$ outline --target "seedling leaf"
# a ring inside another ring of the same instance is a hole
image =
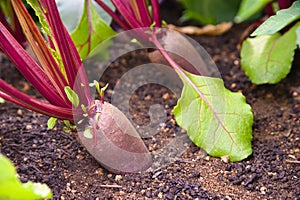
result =
[[[249,156],[252,152],[251,145],[252,133],[253,115],[251,111],[251,107],[247,104],[243,95],[239,93],[234,93],[226,89],[222,80],[221,79],[195,75],[185,72],[192,82],[194,83],[205,98],[205,100],[201,98],[199,94],[192,85],[188,83],[188,81],[181,77],[184,84],[184,86],[181,97],[174,109],[174,113],[176,121],[181,127],[187,130],[187,133],[192,141],[198,146],[204,149],[209,154],[212,156],[220,157],[228,155],[231,161],[239,161]]]
[[[94,79],[93,84],[95,87],[98,93],[100,94],[100,85],[98,81],[95,80]]]
[[[273,34],[279,31],[291,23],[300,18],[300,1],[295,1],[290,8],[286,9],[280,10],[275,14],[277,15],[272,16],[269,18],[252,33],[251,36],[256,36],[269,34]]]
[[[89,139],[92,139],[93,137],[92,133],[91,132],[91,128],[89,127],[87,128],[86,128],[83,134],[84,136],[85,137]]]
[[[87,109],[86,109],[85,105],[81,104],[81,108],[84,113],[87,113]]]
[[[68,127],[64,126],[63,129],[64,132],[70,134],[72,133],[72,131],[70,127]]]
[[[78,107],[79,103],[79,98],[77,94],[72,90],[70,86],[66,86],[64,89],[65,93],[66,93],[69,100],[72,104],[74,107]]]
[[[50,198],[52,197],[52,193],[48,186],[44,184],[29,182],[22,184],[20,180],[17,178],[17,174],[15,169],[12,163],[5,157],[1,154],[0,155],[0,169],[1,173],[0,180],[0,199],[29,199],[27,200],[34,199],[41,199]]]
[[[64,123],[66,127],[70,128],[71,126],[71,124],[69,120],[63,120]]]
[[[296,24],[296,25],[283,35],[277,33],[270,35],[266,35],[258,36],[254,38],[249,38],[243,42],[241,53],[241,65],[247,75],[253,83],[258,84],[272,83],[271,84],[277,83],[284,78],[285,78],[290,71],[294,55],[294,51],[297,46],[296,42],[297,40],[297,36],[296,31],[299,27],[300,23]]]
[[[49,129],[53,129],[56,123],[57,119],[58,118],[51,117],[48,119],[47,126]]]
[[[110,84],[106,84],[105,86],[100,89],[100,97],[103,98],[104,98],[104,93],[108,87],[109,85]]]

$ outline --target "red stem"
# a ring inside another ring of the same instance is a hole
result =
[[[134,0],[130,0],[131,9],[132,9],[135,16],[141,24],[145,27],[150,27],[152,23],[148,7],[145,1],[143,0],[138,1]]]
[[[152,12],[152,16],[153,20],[155,23],[155,27],[161,27],[161,18],[159,4],[158,0],[151,0]]]
[[[14,32],[11,27],[9,23],[8,23],[4,14],[0,8],[0,21],[7,29],[11,34],[15,36],[14,33]]]
[[[275,14],[273,7],[273,3],[268,3],[265,7],[265,11],[268,16],[271,16]]]
[[[92,98],[90,94],[89,84],[86,75],[84,68],[79,55],[73,41],[63,23],[60,17],[55,1],[40,0],[41,8],[43,10],[51,31],[53,38],[53,42],[59,52],[67,75],[68,81],[69,86],[75,90],[78,93],[81,103],[86,105],[92,102]]]
[[[0,79],[0,97],[4,98],[6,100],[16,104],[23,107],[42,114],[54,117],[61,119],[64,119],[73,121],[73,112],[80,114],[79,110],[75,112],[74,110],[72,113],[72,109],[58,106],[55,106],[45,102],[32,97],[16,89],[12,86],[5,82],[4,80]]]
[[[22,43],[22,46],[25,46],[26,44],[26,38],[24,34],[23,33],[21,25],[16,15],[15,11],[13,11],[14,19],[14,36],[21,45]]]
[[[27,80],[32,83],[32,84],[47,100],[53,104],[61,106],[66,106],[66,105],[62,98],[58,94],[55,89],[51,82],[45,73],[40,67],[33,59],[28,53],[15,39],[3,25],[4,24],[0,23],[0,48],[10,59]],[[1,84],[0,87],[1,89]]]
[[[124,18],[125,22],[126,20],[127,24],[129,24],[131,28],[139,28],[144,26],[135,18],[133,13],[126,5],[124,1],[125,0],[112,0],[112,1],[114,5],[120,13]]]
[[[290,7],[294,1],[295,0],[277,0],[279,8],[281,9],[285,9]]]
[[[28,41],[31,45],[32,49],[49,79],[59,94],[66,103],[66,105],[71,105],[68,100],[66,95],[64,91],[64,87],[67,86],[67,83],[64,76],[61,71],[58,65],[49,48],[47,43],[29,14],[22,1],[16,0],[11,3],[13,3],[14,10],[16,13],[20,22],[22,22],[22,27],[26,35]]]
[[[130,28],[130,26],[125,22],[112,10],[104,3],[103,4],[102,0],[95,0],[98,4],[100,6],[113,18],[115,22],[125,30],[129,30]]]

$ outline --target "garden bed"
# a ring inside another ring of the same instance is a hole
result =
[[[298,199],[300,195],[299,185],[300,171],[300,94],[299,90],[300,84],[300,78],[299,62],[294,64],[292,71],[285,80],[276,85],[268,85],[258,86],[252,85],[241,70],[239,54],[237,48],[241,35],[249,24],[235,25],[230,31],[222,36],[199,36],[194,38],[206,49],[218,66],[226,85],[230,90],[242,92],[246,97],[248,103],[252,106],[255,119],[253,131],[253,155],[243,161],[235,163],[225,163],[218,158],[209,157],[200,149],[193,145],[175,162],[154,172],[122,175],[112,174],[101,167],[77,141],[74,135],[63,132],[60,125],[53,130],[47,130],[47,121],[48,117],[28,111],[10,103],[0,104],[0,149],[2,153],[12,160],[16,167],[22,181],[31,181],[46,183],[52,190],[54,194],[54,199],[148,199],[210,199],[236,199],[240,198],[245,199]],[[117,80],[121,71],[147,58],[144,52],[139,52],[127,56],[113,64],[108,80]],[[8,62],[2,55],[1,77],[23,89],[27,90],[27,85],[18,72]],[[142,101],[146,99],[146,103],[157,102],[162,96],[151,95],[154,88],[144,88],[137,95],[131,106],[134,114]],[[168,115],[170,124],[165,127],[165,135],[171,134],[177,128],[172,121],[172,115]],[[165,95],[163,105],[175,106],[171,95]],[[29,92],[38,96],[33,90],[29,87]],[[157,88],[162,95],[168,93]]]

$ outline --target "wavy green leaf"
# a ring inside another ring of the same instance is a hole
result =
[[[51,33],[47,22],[45,17],[44,17],[43,13],[41,9],[42,9],[38,1],[39,0],[27,0],[27,4],[31,6],[31,7],[35,12],[36,15],[39,19],[39,21],[42,27],[42,29],[49,37],[51,34]]]
[[[52,197],[52,193],[50,189],[49,189],[47,185],[38,183],[28,182],[24,184],[17,178],[17,174],[15,169],[12,163],[5,157],[1,154],[0,155],[0,170],[1,174],[0,179],[0,199],[21,199],[28,200],[39,199],[50,198]]]
[[[297,46],[296,42],[297,40],[297,36],[296,31],[300,24],[300,23],[296,24],[296,25],[283,35],[277,33],[270,35],[266,35],[258,36],[254,38],[249,38],[243,42],[241,53],[241,65],[244,70],[246,74],[253,83],[258,84],[263,84],[268,83],[272,84],[277,83],[284,78],[285,78],[290,71],[294,55],[294,51]]]
[[[242,0],[237,14],[234,19],[234,20],[236,23],[240,23],[248,19],[254,15],[262,10],[271,0]]]
[[[94,7],[92,3],[86,4],[86,2],[85,1],[82,16],[78,25],[71,35],[73,41],[80,55],[81,59],[85,59],[94,48],[103,41],[112,36],[116,34],[115,33],[108,24],[105,23],[99,15]]]
[[[249,156],[252,152],[251,145],[252,133],[253,115],[250,106],[246,103],[245,98],[241,93],[234,93],[226,89],[222,80],[218,78],[214,78],[194,75],[186,72],[186,74],[197,88],[196,90],[186,79],[181,77],[184,84],[184,86],[181,97],[174,109],[174,113],[176,121],[181,127],[187,130],[187,133],[192,141],[198,146],[204,149],[209,155],[218,157],[225,156],[229,156],[231,161],[239,161]]]
[[[269,18],[252,33],[251,36],[256,36],[269,34],[273,34],[279,31],[291,23],[300,18],[300,1],[295,1],[290,8],[281,10],[276,13],[276,15],[272,16]]]

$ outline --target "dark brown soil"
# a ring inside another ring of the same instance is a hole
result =
[[[175,162],[154,172],[122,175],[112,174],[101,167],[76,140],[74,135],[63,132],[60,125],[53,130],[48,130],[46,125],[48,117],[28,111],[10,103],[0,104],[0,151],[13,161],[23,182],[31,181],[47,183],[54,193],[54,199],[299,199],[300,193],[300,99],[300,74],[299,63],[295,63],[291,74],[279,84],[258,86],[252,85],[241,70],[239,54],[237,47],[241,35],[247,24],[232,27],[229,32],[222,36],[200,36],[195,38],[209,53],[218,66],[222,74],[226,87],[233,91],[241,91],[246,97],[248,102],[252,105],[255,118],[253,130],[253,155],[241,162],[233,163],[224,163],[218,158],[209,157],[201,150],[193,145]],[[162,96],[155,96],[152,91],[158,86],[141,88],[131,99],[132,113],[139,113],[139,107],[156,103]],[[113,70],[109,79],[112,84],[127,66],[131,66],[146,58],[142,51],[132,56],[126,56],[126,60],[121,60],[112,66]],[[24,89],[24,81],[3,56],[0,77],[13,82],[18,87]],[[160,94],[168,94],[162,103],[169,111],[175,105],[173,96],[165,89],[158,88]],[[168,137],[176,128],[172,115],[168,113],[168,122],[160,137]],[[155,143],[146,141],[148,148]],[[139,99],[147,102],[141,106]],[[138,124],[141,118],[135,117]],[[30,89],[31,94],[39,96]],[[141,114],[147,120],[148,115]]]

